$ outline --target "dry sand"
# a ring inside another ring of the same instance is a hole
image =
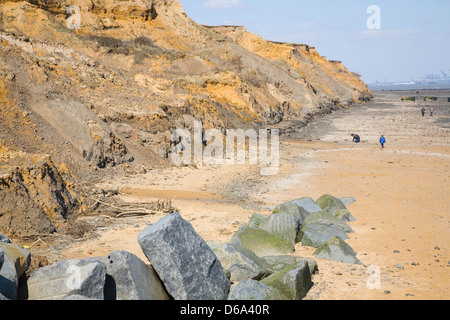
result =
[[[276,204],[306,196],[316,199],[326,193],[339,197],[352,196],[357,202],[347,207],[357,220],[349,224],[355,232],[347,242],[356,252],[363,265],[352,265],[318,259],[319,271],[313,278],[314,285],[305,299],[324,300],[351,300],[450,299],[449,219],[450,215],[450,129],[436,120],[450,119],[450,103],[435,102],[435,117],[421,117],[420,108],[425,102],[400,102],[400,93],[376,93],[375,102],[359,106],[318,119],[292,137],[282,139],[280,172],[275,176],[262,177],[255,166],[223,166],[195,168],[185,167],[166,171],[154,170],[142,175],[114,179],[102,187],[121,187],[123,200],[131,202],[147,201],[157,198],[175,198],[175,204],[184,218],[188,220],[205,240],[223,243],[229,242],[234,232],[247,221],[253,212],[269,215]],[[82,258],[90,256],[104,256],[115,250],[128,250],[146,261],[137,241],[138,234],[148,225],[160,219],[161,215],[122,219],[108,225],[95,239],[84,241],[63,252],[67,258]],[[298,244],[295,255],[313,257],[314,250]],[[380,270],[380,287],[370,288],[376,275],[371,270]],[[382,133],[388,138],[386,148],[382,150],[377,141]],[[350,133],[360,133],[362,141],[359,145],[351,142]],[[449,92],[438,92],[434,94],[450,96]]]

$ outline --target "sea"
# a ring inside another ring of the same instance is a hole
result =
[[[374,92],[379,91],[411,91],[416,90],[414,91],[421,90],[446,90],[444,89],[450,90],[450,83],[440,83],[436,84],[377,84],[368,84],[369,89]]]

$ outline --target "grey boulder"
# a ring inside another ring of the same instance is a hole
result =
[[[347,224],[347,222],[337,217],[332,213],[325,211],[320,211],[322,212],[317,212],[312,214],[304,221],[304,225],[313,224],[322,224],[330,226],[334,226],[341,229],[342,230],[347,233],[354,233],[353,229]]]
[[[258,228],[263,221],[269,217],[256,213],[254,213],[251,217],[249,221],[248,226],[254,228]]]
[[[9,238],[2,234],[0,234],[0,243],[11,243],[11,240]]]
[[[339,238],[336,237],[324,243],[318,247],[314,254],[316,258],[335,261],[351,264],[363,264],[356,257],[356,253],[346,242]]]
[[[31,264],[31,254],[26,250],[14,244],[6,242],[0,242],[0,249],[3,253],[3,262],[0,271],[0,293],[8,299],[13,300],[17,300],[19,280],[25,273]]]
[[[327,194],[325,194],[315,201],[318,206],[324,211],[325,211],[333,213],[335,211],[342,209],[347,209],[345,205],[342,200],[331,195]]]
[[[0,271],[1,269],[3,264],[4,258],[4,251],[1,247],[0,250]]]
[[[179,213],[174,213],[163,218],[154,224],[148,227],[139,234],[138,241],[143,251],[165,286],[169,294],[176,300],[227,300],[231,284],[227,277],[219,260],[203,239],[197,234],[191,224],[182,218]]]
[[[283,294],[276,289],[268,285],[258,281],[250,279],[248,279],[241,282],[234,286],[229,295],[228,300],[234,300],[261,301],[268,300],[266,301],[284,300],[282,301],[289,300]]]
[[[260,223],[259,228],[279,237],[293,244],[294,245],[302,240],[298,238],[298,234],[303,223],[301,217],[294,213],[289,213],[281,212],[279,213],[275,213],[268,217]]]
[[[304,260],[307,260],[311,275],[315,274],[319,270],[318,265],[315,259],[306,257],[301,257],[289,255],[280,255],[278,256],[270,256],[264,257],[264,260],[270,267],[275,272],[281,271],[287,267],[292,267]]]
[[[72,297],[79,301],[82,296],[85,299],[104,300],[104,290],[106,275],[106,267],[101,258],[88,258],[81,260],[71,260],[59,262],[33,271],[27,281],[28,291],[28,300],[66,300]]]
[[[278,272],[260,281],[276,289],[282,293],[289,300],[300,300],[304,298],[312,286],[311,275],[307,260],[303,260],[298,263],[294,265],[284,268]]]
[[[356,200],[354,197],[342,197],[338,199],[341,200],[346,206],[349,205],[350,205],[357,201]]]
[[[134,254],[124,251],[116,251],[104,258],[103,261],[107,268],[107,272],[105,284],[105,300],[169,300],[169,296],[154,270],[153,270]]]
[[[330,225],[323,223],[311,223],[303,226],[301,230],[302,240],[302,246],[307,246],[317,248],[324,243],[332,239],[337,236],[343,240],[349,239],[347,233],[340,228],[335,225]]]
[[[231,244],[238,248],[244,247],[251,251],[257,256],[262,257],[272,255],[289,254],[295,251],[295,247],[293,243],[259,228],[254,228],[246,226],[242,226],[233,236],[231,240]]]
[[[279,213],[285,213],[292,214],[297,216],[302,220],[304,220],[310,213],[315,212],[314,209],[310,209],[314,211],[309,211],[302,206],[303,203],[301,199],[296,199],[298,200],[293,200],[279,205],[274,209],[272,213],[274,214]]]
[[[5,296],[4,295],[0,293],[0,301],[6,301],[11,300]]]
[[[356,220],[350,212],[346,209],[340,209],[335,211],[334,210],[333,214],[335,217],[345,222],[351,222]]]
[[[291,203],[293,203],[300,207],[301,207],[307,211],[308,213],[312,213],[317,212],[322,210],[312,198],[308,197],[305,197],[297,199],[291,201]]]
[[[233,282],[240,282],[247,279],[260,280],[265,277],[266,277],[272,273],[269,269],[269,265],[261,258],[257,256],[251,251],[242,247],[238,249],[234,245],[230,244],[219,245],[212,243],[207,243],[211,248],[220,261],[224,269],[230,273],[230,280]]]

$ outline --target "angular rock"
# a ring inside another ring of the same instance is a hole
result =
[[[169,296],[155,271],[148,266],[134,254],[124,251],[116,251],[104,258],[104,262],[107,268],[107,273],[105,285],[105,300],[169,300]]]
[[[308,197],[303,197],[303,198],[292,200],[291,202],[304,209],[309,213],[312,213],[317,212],[322,210],[316,203],[312,198]]]
[[[197,234],[191,224],[182,218],[179,213],[174,213],[163,218],[140,233],[138,239],[139,244],[171,296],[176,300],[227,300],[231,284],[226,276],[219,260],[203,239]]]
[[[261,257],[272,255],[288,254],[294,252],[295,247],[292,243],[281,238],[266,231],[261,229],[253,228],[247,226],[243,226],[232,236],[231,242],[235,247],[239,248],[243,247],[248,249],[258,256]]]
[[[307,246],[317,248],[324,243],[332,239],[337,236],[343,240],[349,239],[347,233],[340,228],[335,225],[330,225],[322,223],[310,223],[303,226],[300,233],[302,238],[301,237],[302,246]]]
[[[81,297],[88,299],[93,299],[104,300],[104,291],[106,275],[106,267],[101,258],[88,258],[81,260],[72,260],[64,261],[40,268],[32,272],[27,282],[28,290],[28,300],[65,300],[71,297],[78,297],[77,300]]]
[[[300,300],[304,298],[312,286],[311,275],[307,260],[304,260],[293,266],[289,266],[261,281],[262,282],[278,290],[279,291],[290,300]]]
[[[362,264],[356,257],[356,253],[346,242],[339,238],[335,237],[321,245],[314,253],[316,258],[335,261],[351,264]]]
[[[0,270],[0,294],[2,294],[8,299],[13,300],[17,299],[19,279],[25,274],[31,263],[31,254],[26,250],[18,246],[11,243],[1,242],[0,244],[0,248],[3,252],[3,263]]]
[[[352,215],[347,209],[339,209],[341,210],[337,210],[332,214],[337,218],[345,222],[351,222],[356,220]]]
[[[0,294],[11,300],[16,300],[18,295],[18,287],[19,281],[14,265],[6,261],[5,260],[0,271]]]
[[[302,239],[298,239],[298,234],[303,223],[300,217],[294,213],[289,213],[282,212],[273,214],[264,220],[260,223],[259,228],[279,237],[295,245],[297,243]]]
[[[306,209],[299,205],[298,204],[297,200],[293,200],[277,206],[273,211],[272,213],[274,214],[281,213],[286,213],[297,216],[298,217],[303,221],[311,212],[307,211]]]
[[[233,282],[240,282],[247,279],[260,280],[268,276],[273,272],[269,270],[269,265],[261,258],[255,255],[254,253],[247,249],[242,247],[238,249],[234,245],[230,244],[219,245],[212,243],[207,243],[211,248],[220,261],[224,269],[230,273],[230,280]]]
[[[272,256],[264,257],[264,261],[269,265],[271,269],[277,272],[288,267],[293,267],[299,263],[304,260],[308,262],[309,269],[311,275],[315,274],[319,270],[318,265],[315,259],[306,257],[302,257],[287,255],[281,255],[279,256]]]
[[[340,199],[335,197],[328,194],[325,194],[318,199],[316,200],[316,204],[324,211],[330,212],[332,213],[338,210],[343,209],[347,209],[345,205]]]
[[[258,228],[262,221],[263,221],[269,217],[256,213],[254,213],[251,217],[248,224],[249,227]]]
[[[282,301],[288,300],[283,294],[276,289],[268,285],[258,281],[250,279],[248,279],[238,283],[231,291],[228,300],[246,300],[261,301],[268,300],[266,301],[284,300]]]
[[[1,269],[3,264],[4,258],[4,251],[1,247],[0,250],[0,271]]]
[[[338,199],[341,200],[346,206],[349,205],[350,205],[357,201],[356,200],[354,197],[342,197]]]
[[[0,293],[0,301],[4,301],[11,300],[7,298],[7,297]]]
[[[2,234],[0,234],[0,243],[11,243],[11,240],[7,237]]]
[[[304,221],[304,225],[313,224],[323,224],[325,225],[338,227],[347,233],[354,233],[353,229],[344,221],[334,216],[335,215],[329,212],[323,211],[321,212],[317,212],[312,214]]]
[[[14,244],[5,242],[0,244],[0,248],[3,249],[5,262],[8,261],[13,264],[19,278],[26,272],[29,267],[31,263],[31,256],[30,252]]]

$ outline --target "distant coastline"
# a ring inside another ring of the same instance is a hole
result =
[[[400,91],[423,90],[441,90],[450,89],[450,83],[440,83],[436,84],[368,84],[369,89],[374,92],[377,91]]]

